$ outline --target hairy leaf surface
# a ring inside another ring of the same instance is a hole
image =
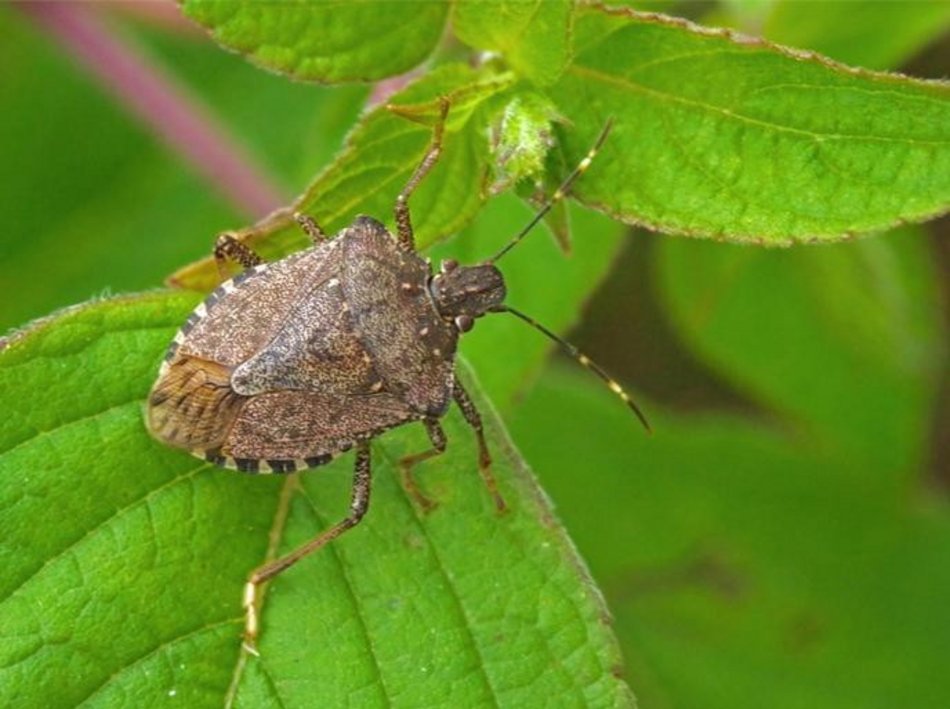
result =
[[[485,400],[479,395],[502,489],[511,509],[499,516],[478,477],[473,436],[456,411],[445,419],[450,451],[417,471],[422,485],[440,506],[427,515],[415,508],[399,484],[394,461],[428,446],[420,430],[404,426],[374,443],[374,503],[363,525],[272,582],[264,605],[261,657],[239,662],[242,586],[248,572],[266,558],[269,537],[285,552],[345,515],[353,460],[346,455],[330,467],[294,477],[246,476],[218,469],[153,441],[143,428],[142,403],[167,344],[197,298],[160,293],[102,302],[65,312],[14,338],[0,353],[0,391],[8,408],[20,412],[0,425],[0,627],[0,702],[5,706],[150,705],[220,706],[230,688],[236,706],[333,706],[355,701],[363,706],[529,704],[538,696],[558,696],[580,706],[631,706],[630,690],[612,674],[620,660],[602,608],[579,560]]]
[[[432,52],[441,36],[448,11],[447,3],[418,0],[387,1],[364,0],[285,2],[260,2],[253,0],[183,0],[183,9],[186,14],[209,30],[215,41],[227,48],[241,53],[260,66],[284,73],[294,78],[328,83],[375,80],[402,73],[416,66]]]
[[[459,0],[453,4],[452,27],[459,38],[476,49],[494,51],[503,55],[510,66],[521,75],[543,85],[555,82],[571,58],[570,36],[574,10],[573,0],[510,0],[490,2],[481,2],[477,0]]]
[[[945,212],[950,204],[950,85],[847,68],[815,55],[784,49],[726,31],[705,29],[677,19],[595,7],[581,12],[575,24],[576,60],[550,92],[558,106],[579,127],[563,136],[577,157],[588,148],[580,139],[612,118],[617,122],[596,175],[577,185],[576,193],[583,201],[627,221],[688,235],[769,244],[833,240],[886,228],[902,221],[919,221]]]

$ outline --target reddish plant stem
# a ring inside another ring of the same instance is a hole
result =
[[[284,191],[251,156],[212,111],[179,82],[129,42],[116,36],[110,29],[94,4],[67,2],[27,2],[16,5],[81,62],[92,75],[130,112],[152,131],[199,174],[224,195],[238,210],[254,220],[290,201]]]

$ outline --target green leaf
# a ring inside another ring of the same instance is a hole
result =
[[[491,129],[491,147],[496,168],[491,192],[500,192],[525,179],[536,178],[541,175],[548,151],[553,145],[552,124],[555,120],[564,120],[558,114],[555,107],[543,95],[528,91],[521,91],[510,100]]]
[[[813,55],[788,50],[724,31],[704,29],[676,19],[597,7],[584,10],[575,22],[576,60],[548,94],[578,129],[563,134],[570,152],[579,160],[604,122],[612,116],[617,124],[596,166],[574,192],[580,200],[626,221],[688,235],[769,244],[832,240],[883,229],[901,222],[923,220],[945,212],[950,204],[950,85],[847,68]]]
[[[876,237],[862,242],[786,252],[750,250],[739,247],[670,240],[660,244],[658,267],[662,301],[689,348],[752,398],[807,431],[819,431],[824,443],[844,446],[852,456],[871,465],[910,466],[919,458],[920,432],[926,429],[938,373],[947,356],[940,321],[938,280],[928,246],[917,229],[908,227],[887,237]]]
[[[14,337],[0,352],[0,393],[7,408],[20,413],[0,419],[0,655],[0,704],[7,706],[141,705],[219,706],[233,682],[237,706],[527,705],[544,695],[578,706],[631,706],[633,696],[614,674],[620,660],[597,593],[489,404],[475,391],[484,415],[501,489],[512,510],[498,515],[477,474],[474,438],[456,411],[445,417],[449,452],[418,471],[422,487],[441,504],[426,516],[413,507],[398,482],[393,461],[426,447],[422,432],[403,426],[375,442],[373,507],[362,525],[276,579],[269,587],[263,613],[262,657],[239,665],[242,586],[248,572],[263,561],[272,531],[284,552],[345,515],[353,462],[346,456],[325,469],[293,477],[245,476],[217,469],[149,438],[142,421],[142,403],[167,343],[198,298],[160,293],[79,306]]]
[[[722,416],[675,416],[649,405],[655,436],[642,435],[626,409],[582,372],[551,368],[511,422],[521,450],[534,465],[606,595],[642,706],[730,709],[760,704],[749,697],[767,697],[769,709],[857,709],[892,706],[938,709],[950,705],[950,684],[943,681],[950,616],[946,602],[950,589],[950,508],[913,493],[921,471],[917,464],[869,467],[863,459],[829,450],[810,438],[786,436],[759,423]],[[873,446],[876,431],[868,428],[864,442]],[[578,477],[578,470],[596,471],[596,478]]]
[[[835,0],[818,3],[803,3],[797,0],[781,0],[774,3],[762,26],[762,33],[772,40],[793,46],[813,49],[837,60],[873,69],[887,69],[899,66],[930,42],[950,30],[950,4],[942,0],[916,0],[912,2],[889,0]]]
[[[574,8],[573,0],[517,0],[457,0],[453,6],[452,23],[453,29],[459,38],[476,49],[487,49],[502,54],[511,68],[523,76],[542,85],[551,84],[558,79],[570,59],[570,45]]]
[[[495,106],[515,79],[509,74],[499,74],[489,67],[475,70],[461,64],[450,64],[433,71],[391,98],[389,106],[381,106],[368,113],[347,138],[345,147],[333,163],[318,175],[291,207],[278,211],[261,223],[235,232],[266,257],[280,256],[309,244],[292,216],[295,211],[311,214],[331,234],[349,224],[357,214],[368,214],[391,224],[395,198],[425,155],[432,138],[432,125],[438,113],[438,97],[447,95],[451,104],[441,158],[409,201],[417,246],[421,249],[467,225],[484,201],[483,185],[489,166],[487,128],[496,111]],[[208,258],[175,272],[170,281],[176,285],[209,291],[220,278],[213,260]]]
[[[776,4],[777,0],[721,0],[710,13],[706,13],[704,20],[707,24],[716,24],[708,21],[717,18],[720,13],[737,20],[741,26],[755,26],[762,21],[763,16]]]
[[[405,0],[398,2],[364,0],[285,2],[260,2],[252,0],[182,0],[184,13],[211,31],[211,36],[222,46],[245,55],[256,64],[298,79],[330,83],[353,81],[371,81],[403,73],[420,63],[433,51],[443,32],[448,10],[448,3]]]

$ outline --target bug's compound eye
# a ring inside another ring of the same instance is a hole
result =
[[[474,324],[474,319],[468,315],[459,315],[454,320],[456,326],[459,331],[464,333],[470,331]]]
[[[454,259],[445,259],[441,261],[441,273],[448,273],[458,268],[458,262]]]

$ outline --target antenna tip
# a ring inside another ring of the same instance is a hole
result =
[[[613,116],[609,116],[606,120],[595,145],[595,149],[599,149],[604,143],[614,127],[615,121]]]
[[[634,401],[628,399],[627,401],[628,405],[642,424],[645,430],[648,435],[653,435],[654,432],[649,422],[641,410],[632,402]]]

